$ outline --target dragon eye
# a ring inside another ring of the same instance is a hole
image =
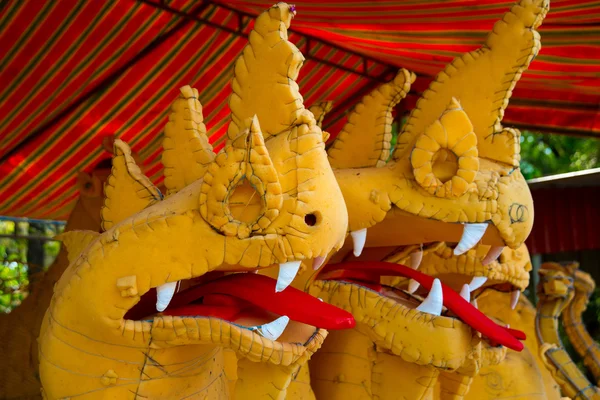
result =
[[[304,220],[307,226],[315,226],[318,222],[317,214],[315,213],[312,213],[305,215]]]

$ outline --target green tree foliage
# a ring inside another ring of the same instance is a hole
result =
[[[37,224],[35,230],[30,230],[29,222],[17,222],[0,220],[0,243],[0,313],[8,313],[20,304],[28,293],[28,286],[32,278],[27,263],[27,255],[29,250],[27,235],[43,236],[50,238],[63,231],[63,226],[54,224]],[[43,241],[43,247],[38,249],[43,251],[42,257],[38,257],[43,262],[41,274],[52,264],[60,249],[60,243],[56,241]]]
[[[545,176],[600,167],[600,141],[592,138],[582,138],[560,135],[542,134],[524,131],[521,138],[521,169],[526,179],[530,179]]]
[[[0,265],[0,312],[7,313],[20,304],[27,294],[26,289],[29,283],[27,276],[26,258],[27,246],[25,239],[17,239],[2,237],[0,240],[0,259],[2,262]],[[23,225],[10,221],[0,221],[0,234],[7,235],[19,234],[24,229]]]

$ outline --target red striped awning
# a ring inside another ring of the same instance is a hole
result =
[[[188,84],[198,88],[211,141],[218,147],[223,143],[229,112],[227,104],[233,61],[245,44],[252,17],[273,3],[236,0],[221,4],[210,1],[186,0],[27,0],[0,2],[0,215],[65,219],[77,195],[75,187],[77,171],[88,170],[107,155],[101,148],[102,138],[111,134],[128,142],[144,161],[150,178],[157,183],[163,179],[160,161],[161,134],[171,102],[177,97],[179,87]],[[455,56],[480,46],[493,24],[510,8],[512,0],[421,0],[385,1],[372,2],[353,1],[299,2],[290,37],[308,58],[298,80],[307,106],[322,100],[334,100],[334,108],[325,125],[333,134],[338,132],[345,112],[371,87],[392,76],[395,68],[404,67],[415,71],[418,76],[411,104],[436,73]],[[517,86],[503,122],[509,125],[584,135],[600,135],[600,1],[578,0],[552,0],[551,9],[541,29],[543,49]]]

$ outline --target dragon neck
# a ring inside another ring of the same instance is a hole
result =
[[[558,331],[558,319],[561,313],[567,304],[568,298],[544,296],[540,296],[537,309],[536,320],[536,333],[540,343],[550,343],[562,347],[562,343]]]
[[[150,397],[159,392],[167,398],[184,398],[190,396],[201,398],[225,398],[228,393],[227,377],[224,368],[223,348],[215,345],[195,345],[164,347],[155,344],[151,338],[152,332],[144,332],[140,329],[136,329],[136,335],[145,339],[145,343],[125,344],[110,342],[108,338],[91,338],[61,324],[48,312],[44,322],[47,326],[40,340],[40,372],[57,377],[44,388],[54,393],[64,393],[65,397],[75,397],[89,391],[101,391],[117,398],[126,398],[136,393],[141,397]],[[65,392],[65,388],[61,387],[61,382],[68,382],[80,377],[82,371],[87,371],[87,379],[79,392]],[[208,383],[200,392],[196,384],[199,380]],[[119,354],[118,359],[107,357],[106,354]],[[65,360],[59,360],[57,356],[61,354],[69,357]]]
[[[442,371],[439,376],[440,389],[439,400],[462,400],[469,391],[474,378],[473,376],[464,375]]]
[[[237,361],[237,380],[235,384],[235,398],[268,398],[278,400],[288,399],[287,391],[293,378],[298,372],[300,368],[300,364],[293,364],[289,366],[283,366],[270,363],[257,363],[244,358]]]
[[[558,319],[561,313],[573,298],[573,294],[563,297],[548,296],[542,292],[538,305],[536,317],[536,333],[541,347],[540,352],[546,366],[554,378],[561,387],[563,394],[571,398],[584,399],[592,399],[596,400],[600,399],[600,391],[597,387],[590,383],[583,373],[579,370],[562,345],[558,331]]]
[[[565,309],[562,315],[563,326],[570,341],[579,355],[583,358],[584,364],[592,373],[597,382],[600,380],[600,348],[598,344],[591,336],[588,332],[583,322],[582,315],[586,308],[590,294],[580,290],[576,290],[574,299]]]
[[[393,355],[377,347],[375,343],[357,329],[330,332],[330,337],[313,357],[310,364],[311,384],[317,398],[340,399],[357,398],[359,391],[365,398],[392,399],[397,399],[398,388],[402,388],[403,395],[407,398],[425,400],[433,398],[433,389],[436,383],[439,373],[437,369],[427,366],[421,366],[403,361],[401,357]]]
[[[473,378],[466,396],[466,400],[477,400],[488,397],[510,399],[521,398],[534,399],[557,400],[562,398],[556,382],[540,357],[539,348],[534,329],[535,309],[525,296],[521,296],[515,310],[507,310],[506,305],[510,303],[511,294],[507,292],[502,292],[492,289],[486,289],[477,299],[479,310],[489,317],[497,319],[502,323],[509,324],[511,328],[521,330],[526,334],[525,349],[519,353],[509,351],[501,362],[482,367],[478,375]],[[445,380],[441,378],[443,391],[453,387],[460,389],[464,387],[458,385],[464,382],[467,377],[452,376],[452,380]],[[448,397],[452,399],[460,399],[460,397]]]

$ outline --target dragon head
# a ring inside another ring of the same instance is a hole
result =
[[[303,59],[297,48],[287,40],[287,29],[294,14],[293,7],[280,2],[258,17],[242,55],[236,60],[230,101],[231,119],[224,148],[216,155],[208,141],[197,90],[186,85],[174,103],[165,132],[163,157],[166,198],[141,171],[124,141],[116,140],[112,171],[105,186],[105,202],[102,211],[104,233],[80,232],[63,236],[70,254],[71,264],[58,283],[40,335],[41,375],[45,392],[52,397],[68,397],[91,390],[114,389],[155,396],[158,389],[164,396],[177,397],[197,393],[198,385],[223,363],[217,350],[227,346],[251,361],[269,363],[293,370],[306,361],[321,344],[328,329],[353,327],[352,315],[292,288],[285,290],[295,276],[303,260],[320,257],[342,246],[347,230],[347,213],[342,195],[327,159],[322,132],[311,112],[305,109],[295,81]],[[185,364],[199,351],[198,357],[214,361],[187,365],[186,374],[197,383],[181,386],[176,370],[181,363]],[[278,268],[277,280],[253,273],[261,268]],[[213,380],[220,386],[224,380],[221,373]],[[209,385],[206,394],[217,389]]]
[[[544,263],[539,271],[540,281],[537,288],[538,296],[542,299],[566,299],[563,304],[568,304],[573,297],[575,288],[574,283],[574,278],[571,276],[570,271],[566,270],[560,263]]]
[[[528,287],[532,268],[528,250],[524,244],[517,249],[504,248],[498,259],[484,263],[486,256],[489,252],[489,245],[478,245],[459,256],[454,255],[455,246],[443,242],[429,245],[422,248],[415,246],[408,246],[389,256],[385,261],[408,265],[430,276],[437,278],[470,301],[476,301],[477,297],[487,289],[493,289],[498,291],[511,293],[511,306],[512,310],[517,305],[521,292]],[[389,277],[383,279],[382,283],[414,293],[419,293],[419,288],[407,278],[397,277]]]
[[[582,298],[588,299],[594,291],[596,287],[594,280],[587,272],[581,270],[578,262],[575,261],[565,262],[560,263],[554,262],[548,262],[541,265],[544,270],[549,270],[562,271],[565,275],[570,276],[573,280],[574,289],[582,294]]]
[[[533,222],[533,207],[531,195],[519,168],[520,156],[520,134],[518,130],[501,126],[501,121],[516,83],[540,49],[540,38],[535,29],[540,25],[549,7],[548,0],[521,0],[496,24],[482,47],[455,59],[439,74],[422,95],[399,134],[393,156],[389,159],[391,144],[391,108],[403,97],[415,76],[402,70],[394,82],[383,86],[382,90],[368,96],[352,111],[346,125],[327,152],[349,209],[349,229],[357,239],[359,249],[363,246],[371,247],[439,241],[459,242],[454,254],[462,254],[480,241],[493,247],[497,255],[500,247],[518,248],[530,233]],[[364,129],[369,124],[375,128]]]

